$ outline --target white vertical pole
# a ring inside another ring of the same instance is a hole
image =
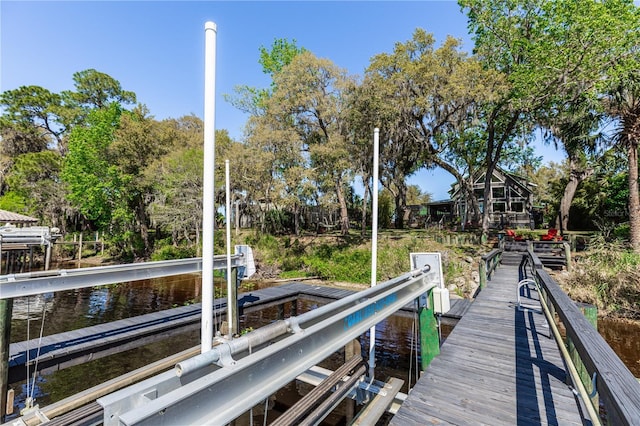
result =
[[[225,162],[225,181],[226,203],[225,207],[226,235],[226,244],[227,266],[226,270],[227,282],[227,318],[229,334],[228,335],[230,340],[237,331],[236,328],[237,318],[236,319],[237,294],[235,287],[234,289],[235,284],[232,279],[231,254],[231,221],[230,184],[229,161],[228,158]]]
[[[214,256],[215,190],[214,178],[215,158],[215,72],[216,42],[217,28],[214,22],[205,22],[205,60],[204,93],[204,162],[203,185],[203,235],[202,300],[201,339],[201,353],[211,350],[213,339],[213,317],[214,287],[213,276]]]
[[[378,217],[378,186],[379,174],[378,170],[379,158],[379,129],[375,127],[374,132],[373,170],[372,201],[372,249],[371,253],[372,257],[371,274],[371,287],[375,286],[377,282],[377,251]],[[369,363],[369,378],[374,380],[375,358],[375,325],[370,328]]]

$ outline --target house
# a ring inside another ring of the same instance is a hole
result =
[[[536,185],[521,176],[496,167],[491,180],[491,204],[490,227],[495,229],[514,228],[533,228],[542,224],[542,213],[534,207],[533,189]],[[450,191],[451,199],[426,204],[429,214],[429,222],[439,222],[443,217],[447,220],[465,220],[468,225],[480,225],[471,220],[471,210],[467,216],[466,211],[470,207],[467,199],[466,201],[458,184],[454,184]],[[484,211],[486,204],[484,198],[485,173],[481,172],[473,179],[473,190],[479,204],[480,214]]]
[[[524,177],[507,171],[497,166],[493,173],[490,186],[491,194],[490,227],[498,229],[511,228],[534,228],[542,223],[542,217],[534,208],[533,188],[537,186]],[[480,211],[482,214],[487,206],[484,199],[485,172],[480,172],[473,180],[473,190],[478,202]],[[456,215],[463,218],[467,204],[458,185],[454,185],[450,193]]]

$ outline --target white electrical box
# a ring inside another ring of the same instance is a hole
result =
[[[447,288],[437,287],[433,289],[434,313],[442,314],[447,313],[450,309],[450,301],[449,292]]]

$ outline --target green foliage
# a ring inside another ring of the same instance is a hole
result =
[[[363,242],[360,238],[347,239],[341,238],[324,238],[320,241],[305,239],[305,244],[296,239],[292,242],[286,237],[277,237],[266,235],[253,235],[245,241],[253,247],[258,264],[258,272],[262,269],[279,271],[279,278],[292,278],[304,276],[318,276],[329,281],[362,284],[369,284],[371,279],[371,247],[368,241]],[[477,249],[463,250],[460,254],[449,251],[429,238],[423,233],[395,233],[380,237],[378,248],[378,262],[377,281],[384,281],[407,272],[409,268],[409,253],[414,252],[442,251],[446,253],[443,257],[445,280],[450,282],[464,275],[469,276],[471,264],[460,260],[461,256],[467,257],[479,255]]]
[[[61,141],[61,136],[66,129],[61,121],[60,114],[62,107],[62,100],[61,96],[39,86],[22,86],[17,89],[3,92],[0,96],[0,107],[4,108],[0,121],[0,129],[3,138],[2,151],[12,156],[45,150],[49,142],[53,145]]]
[[[0,197],[0,209],[15,212],[22,212],[27,213],[27,200],[22,196],[17,193],[12,191],[8,191]]]
[[[76,90],[63,92],[63,95],[70,105],[89,111],[96,109],[106,108],[110,103],[125,104],[132,104],[136,102],[136,97],[135,93],[123,90],[120,83],[112,77],[106,74],[93,69],[87,69],[73,74],[73,79]]]
[[[177,259],[191,258],[196,256],[195,247],[191,246],[175,246],[170,243],[165,243],[161,245],[157,244],[155,249],[151,255],[151,260],[155,261]]]
[[[614,313],[618,316],[640,319],[640,255],[629,250],[623,245],[619,243],[607,243],[602,239],[593,238],[590,243],[590,250],[576,259],[574,267],[570,273],[558,277],[570,296],[575,300],[596,305],[601,316]]]
[[[370,270],[371,254],[370,250],[358,248],[340,248],[323,245],[319,247],[316,251],[305,257],[305,263],[309,269],[312,275],[317,275],[325,279],[336,281],[344,281],[356,283],[365,283],[370,281]]]
[[[261,46],[259,50],[260,54],[258,62],[262,67],[262,72],[272,77],[270,89],[257,88],[244,85],[234,87],[235,95],[224,94],[225,99],[240,110],[255,115],[259,115],[263,114],[266,107],[266,103],[271,96],[276,86],[274,76],[280,72],[286,66],[290,64],[297,55],[306,51],[306,49],[297,47],[295,40],[289,41],[285,39],[275,39],[270,49]]]
[[[70,190],[69,200],[86,218],[95,222],[99,229],[107,229],[113,216],[115,207],[122,202],[124,196],[122,179],[109,154],[109,147],[113,141],[115,131],[118,125],[122,111],[118,104],[112,104],[106,109],[92,111],[87,118],[87,126],[74,128],[69,138],[69,151],[64,161],[61,177]]]
[[[65,200],[66,192],[59,178],[62,167],[62,157],[58,152],[47,150],[38,152],[23,154],[15,158],[13,166],[5,178],[11,192],[23,198],[27,213],[41,219],[43,223],[58,223],[54,221],[62,219],[64,209],[67,204]],[[23,211],[17,210],[8,209],[12,211]]]

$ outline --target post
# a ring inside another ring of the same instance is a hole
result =
[[[571,270],[571,247],[569,243],[567,242],[563,242],[564,250],[566,265],[566,269],[569,273]]]
[[[378,203],[378,181],[379,169],[378,165],[379,161],[379,128],[374,128],[373,167],[372,212],[372,249],[371,254],[372,258],[371,271],[371,287],[375,286],[377,282],[377,259]],[[369,355],[369,378],[373,381],[375,374],[375,353],[376,331],[375,326],[370,328]]]
[[[201,353],[211,350],[213,339],[213,319],[214,287],[213,274],[215,203],[214,195],[215,189],[214,177],[215,157],[215,63],[217,26],[212,22],[205,22],[205,65],[204,98],[204,161],[203,184],[203,244],[202,301],[201,334]]]
[[[439,336],[437,322],[434,314],[433,303],[433,291],[429,290],[427,297],[428,305],[420,308],[419,319],[420,330],[421,358],[421,368],[424,372],[428,366],[435,356],[436,356],[440,353],[439,346]]]
[[[52,241],[50,240],[47,245],[45,253],[45,270],[49,270],[50,268],[51,259],[52,251]]]
[[[479,272],[480,284],[480,288],[483,289],[486,287],[487,277],[487,267],[486,263],[487,263],[485,259],[481,258],[481,260],[479,263]]]
[[[351,360],[355,356],[361,356],[361,348],[359,340],[355,339],[346,344],[344,349],[345,351],[344,362],[346,363]],[[354,418],[356,413],[356,401],[350,398],[345,398],[345,414],[346,420],[349,424]]]
[[[229,326],[229,331],[228,338],[232,339],[234,335],[238,334],[239,322],[237,304],[238,306],[237,295],[237,268],[234,268],[232,273],[231,260],[231,217],[230,194],[230,183],[229,162],[228,158],[225,162],[225,183],[226,203],[225,207],[226,237],[227,272],[227,319]]]
[[[84,233],[80,232],[78,246],[78,259],[76,260],[80,261],[82,256],[82,248],[83,238],[83,234]]]
[[[9,354],[11,327],[11,323],[13,304],[13,299],[0,299],[0,422],[4,423],[7,412],[8,387],[9,359]]]
[[[237,292],[238,290],[238,269],[234,267],[231,271],[231,280],[233,284],[231,287],[231,289],[233,304],[227,307],[229,316],[228,316],[230,336],[239,334],[239,318],[240,314],[239,312]]]
[[[277,307],[277,320],[283,320],[285,317],[285,313],[284,304],[278,304]]]

